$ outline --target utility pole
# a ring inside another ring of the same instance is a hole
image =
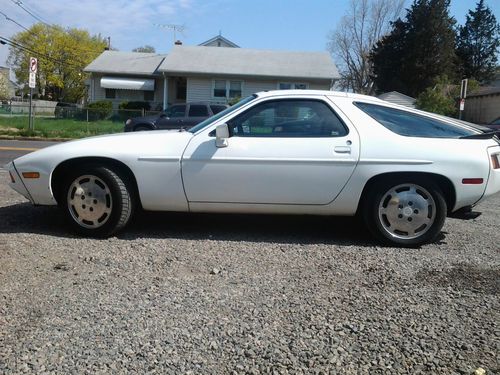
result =
[[[183,31],[187,28],[183,25],[169,24],[153,24],[156,26],[161,28],[165,28],[173,31],[173,43],[174,45],[177,39],[176,36],[177,31],[178,32],[183,33]]]

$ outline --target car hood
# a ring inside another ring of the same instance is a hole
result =
[[[159,158],[180,158],[182,153],[193,134],[189,132],[173,130],[165,131],[124,133],[92,137],[63,143],[45,148],[23,156],[14,160],[16,167],[26,167],[31,166],[36,169],[50,173],[55,166],[66,160],[85,157],[101,157],[119,160],[127,164],[136,162],[142,158],[154,159]]]

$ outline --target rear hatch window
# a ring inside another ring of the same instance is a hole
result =
[[[435,138],[458,138],[477,134],[479,132],[453,123],[440,120],[400,109],[370,103],[360,102],[353,102],[357,107],[388,129],[397,134],[404,136]]]

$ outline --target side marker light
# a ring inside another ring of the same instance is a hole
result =
[[[40,176],[39,172],[23,172],[22,175],[24,178],[29,179],[36,179],[40,177]]]
[[[483,178],[465,178],[462,180],[462,184],[469,184],[478,185],[483,184]]]

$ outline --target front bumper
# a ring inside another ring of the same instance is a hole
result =
[[[9,173],[10,179],[9,186],[14,190],[23,196],[27,199],[33,204],[35,203],[33,199],[25,185],[20,175],[15,167],[14,162],[11,162],[5,166]]]

